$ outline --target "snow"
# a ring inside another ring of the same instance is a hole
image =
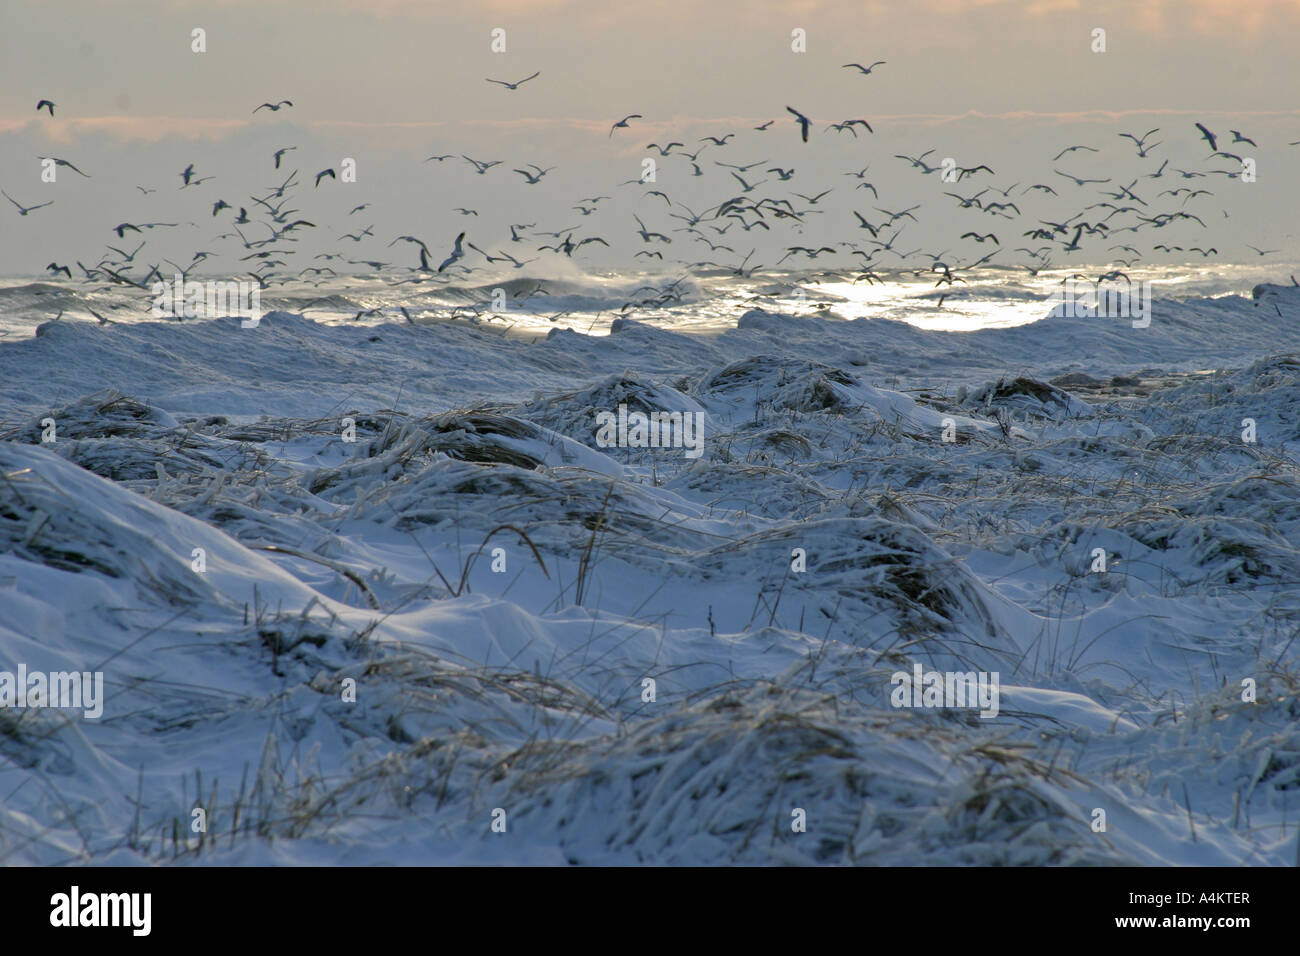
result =
[[[851,321],[741,307],[722,332],[618,319],[601,335],[561,327],[538,339],[466,323],[326,324],[277,310],[247,330],[237,320],[99,325],[62,320],[0,345],[0,669],[103,670],[109,697],[100,720],[57,709],[0,709],[0,861],[30,864],[493,863],[1294,864],[1300,813],[1300,421],[1300,288],[1260,285],[1252,296],[1156,298],[1152,323],[1056,316],[1018,327],[942,333],[883,318]],[[890,674],[923,668],[1000,673],[1000,714],[890,707]],[[638,409],[704,413],[706,450],[597,448],[595,412]],[[204,837],[189,829],[195,805],[208,812]],[[791,832],[792,810],[807,811],[807,833]],[[506,810],[506,833],[491,831],[494,809]]]

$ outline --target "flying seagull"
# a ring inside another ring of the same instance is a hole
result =
[[[511,83],[511,82],[497,80],[486,78],[486,82],[494,83],[505,87],[509,90],[515,90],[524,83],[535,78],[540,75],[540,70],[533,74],[519,81]]]
[[[852,119],[836,124],[831,124],[829,128],[839,131],[848,131],[852,133],[856,139],[857,135],[854,125],[861,125],[865,127],[868,132],[875,133],[867,121],[859,119]]]
[[[500,165],[503,161],[478,161],[462,154],[462,158],[474,166],[477,173],[481,175],[485,174],[487,170],[496,165]]]
[[[1100,150],[1084,145],[1073,145],[1064,149],[1053,158],[1053,161],[1059,160],[1061,156],[1062,156],[1069,152],[1082,149],[1097,153]]]
[[[83,177],[90,178],[90,177],[70,162],[63,159],[52,157],[40,157],[38,158],[52,160],[56,165],[66,167],[83,176]]]
[[[137,226],[129,223],[123,222],[110,230],[117,233],[119,238],[124,238],[124,231],[128,229],[133,231],[140,232],[142,228],[167,227],[174,227],[178,223],[142,223]]]
[[[1138,149],[1138,154],[1140,158],[1145,158],[1149,150],[1160,144],[1158,143],[1148,147],[1144,142],[1160,129],[1155,127],[1147,132],[1140,138],[1129,133],[1122,133],[1117,135],[1122,138],[1129,138],[1134,142]]]
[[[886,64],[886,61],[878,61],[868,66],[864,66],[859,63],[850,63],[842,65],[842,68],[855,68],[860,71],[862,75],[869,75],[875,67]]]
[[[1210,146],[1213,151],[1217,151],[1217,136],[1200,123],[1198,122],[1194,124],[1200,132],[1202,136]]]
[[[320,182],[323,177],[327,176],[333,179],[338,180],[335,172],[332,168],[328,168],[316,174],[314,188],[318,187]]]
[[[1072,180],[1079,186],[1089,183],[1105,183],[1110,181],[1110,179],[1088,179],[1080,178],[1064,172],[1054,169],[1055,173],[1064,177]]]
[[[642,114],[630,114],[613,124],[608,135],[611,137],[614,130],[618,128],[628,128],[628,120],[635,118],[643,118]]]
[[[251,112],[255,113],[263,108],[267,108],[273,111],[277,111],[286,105],[291,107],[294,105],[291,101],[287,100],[281,100],[274,104],[267,102],[260,105]]]
[[[54,107],[56,104],[47,99],[40,99],[36,106],[36,111],[40,111],[43,107],[47,109],[52,118],[54,114]]]
[[[52,204],[53,200],[30,207],[24,207],[6,193],[0,191],[13,205],[18,208],[20,216],[27,216],[29,212]]]
[[[278,149],[274,154],[275,168],[279,169],[282,156],[288,151],[296,149],[296,146],[291,146]]]
[[[1238,130],[1230,130],[1234,138],[1232,143],[1244,142],[1248,143],[1252,146],[1258,148],[1257,143],[1252,139],[1243,135]]]
[[[438,267],[437,272],[441,273],[448,267],[463,257],[463,253],[462,244],[466,234],[465,232],[461,232],[456,238],[453,251]]]
[[[512,170],[524,176],[528,185],[538,184],[545,175],[557,167],[551,167],[544,169],[534,164],[527,164],[534,172],[529,172],[528,170],[518,169]]]
[[[787,105],[786,109],[796,118],[796,122],[800,125],[802,140],[805,144],[808,140],[808,133],[812,121],[801,113]]]

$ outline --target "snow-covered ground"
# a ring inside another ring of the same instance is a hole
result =
[[[558,326],[542,340],[460,322],[324,324],[281,311],[246,329],[236,319],[101,325],[62,320],[0,345],[0,670],[104,672],[103,716],[50,708],[0,709],[0,862],[465,863],[1295,864],[1300,816],[1300,288],[1260,285],[1254,295],[1156,300],[1152,324],[1058,316],[1013,328],[938,333],[901,322],[743,311],[721,332],[618,320],[601,336]],[[914,668],[999,674],[1000,713],[892,707],[890,675]],[[595,416],[619,409],[703,412],[705,450],[599,448]]]

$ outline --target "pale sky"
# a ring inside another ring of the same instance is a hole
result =
[[[152,230],[140,262],[243,247],[214,237],[230,231],[231,211],[210,215],[217,198],[249,210],[295,167],[302,182],[289,206],[319,226],[298,244],[297,267],[321,249],[414,265],[414,246],[385,247],[396,235],[414,233],[440,255],[462,228],[477,245],[536,255],[536,243],[503,246],[511,221],[608,238],[614,249],[585,248],[575,261],[602,267],[627,266],[643,245],[631,216],[662,232],[683,225],[648,188],[700,211],[741,192],[723,163],[766,162],[743,177],[768,180],[750,198],[834,190],[802,228],[770,245],[865,239],[851,212],[923,204],[900,246],[974,256],[990,250],[957,239],[967,228],[1005,230],[1003,263],[1026,241],[1010,221],[964,211],[942,193],[1008,187],[1025,212],[1057,221],[1105,198],[1071,184],[1052,168],[1125,185],[1169,160],[1170,167],[1197,171],[1213,165],[1193,123],[1200,121],[1222,137],[1218,148],[1257,159],[1258,182],[1166,175],[1133,188],[1154,207],[1200,214],[1207,230],[1182,223],[1138,234],[1137,244],[1215,245],[1230,262],[1253,256],[1244,243],[1275,250],[1280,265],[1300,257],[1300,145],[1300,56],[1300,1],[1071,2],[1067,0],[918,0],[914,2],[581,2],[506,0],[482,3],[298,0],[142,3],[4,0],[0,22],[0,187],[25,206],[56,201],[23,217],[6,201],[0,212],[0,273],[36,273],[48,262],[97,261],[107,242],[130,251],[140,240],[109,231],[120,221],[180,221],[181,228]],[[679,155],[660,160],[655,185],[617,186],[640,175],[647,143],[680,140],[693,153],[703,135],[736,131],[735,140],[701,153],[702,177]],[[892,157],[932,149],[964,166],[989,164],[997,174],[946,185]],[[347,156],[357,160],[358,182],[311,185],[311,177]],[[1160,145],[1145,160],[1117,133],[1153,128]],[[60,168],[56,184],[41,182],[40,154],[68,159],[92,178]],[[504,161],[480,177],[462,159],[422,163],[433,152]],[[558,167],[535,187],[511,170],[527,163]],[[815,120],[812,142],[802,144],[786,104]],[[828,122],[868,119],[876,133],[829,133]],[[190,162],[213,181],[181,191],[180,171]],[[879,202],[843,173],[869,165]],[[722,241],[745,253],[765,237],[732,230]],[[1155,194],[1181,185],[1215,192],[1189,201]],[[589,218],[571,208],[580,197],[612,196]],[[1017,195],[1034,181],[1056,187],[1062,200]],[[680,237],[670,254],[697,260],[710,252]],[[518,80],[540,69],[542,75],[511,92],[484,79]],[[337,235],[373,223],[374,237],[355,244]],[[610,137],[610,124],[629,112],[645,116]],[[207,53],[191,53],[191,30],[206,30]],[[867,77],[841,64],[887,61]],[[506,53],[491,52],[492,29],[506,30]],[[291,145],[282,175],[273,168],[274,149]],[[1094,27],[1106,30],[1106,53],[1092,53]],[[1101,149],[1051,160],[1076,142]],[[295,104],[276,113],[252,108],[282,98]],[[764,171],[771,166],[797,169],[788,183]],[[794,29],[806,31],[806,52],[791,51]],[[54,118],[34,110],[42,97],[56,102]],[[1259,146],[1232,145],[1233,128]]]

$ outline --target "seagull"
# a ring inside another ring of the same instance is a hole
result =
[[[915,168],[920,168],[923,174],[930,174],[938,170],[940,166],[930,166],[924,162],[925,157],[937,150],[932,148],[921,154],[917,157],[913,157],[902,154],[894,154],[896,158],[904,159],[910,163]]]
[[[528,185],[538,184],[545,175],[557,167],[551,167],[544,169],[534,164],[525,164],[537,172],[533,173],[526,170],[518,169],[512,170],[526,177],[525,178]]]
[[[1200,132],[1202,136],[1210,146],[1213,152],[1217,150],[1217,136],[1200,123],[1198,122],[1194,124]]]
[[[508,261],[512,263],[516,269],[521,268],[528,263],[536,260],[535,258],[522,261],[518,260],[507,253],[502,252],[495,256],[489,254],[470,243],[466,243],[471,248],[483,255],[489,263]]]
[[[819,200],[833,190],[832,189],[828,189],[811,197],[797,193],[791,193],[794,195],[802,199],[803,199],[811,205],[815,205]]]
[[[758,186],[767,182],[767,179],[753,184],[749,184],[740,176],[734,172],[729,173],[740,182],[742,187],[743,192],[748,193]]]
[[[471,215],[478,216],[479,214],[476,210],[463,207],[454,207],[453,211],[455,211],[465,216]]]
[[[980,203],[980,197],[989,190],[987,188],[970,197],[963,197],[956,193],[950,192],[945,192],[945,194],[958,200],[962,208],[969,208],[973,206],[981,210],[985,207]]]
[[[684,147],[684,144],[679,142],[674,141],[669,143],[665,146],[661,146],[655,143],[648,144],[646,148],[648,149],[653,148],[658,150],[661,157],[669,155],[669,154],[674,146],[680,146]]]
[[[856,68],[863,75],[869,75],[875,67],[882,65],[886,65],[886,61],[878,61],[865,67],[859,63],[850,63],[842,65],[842,68]]]
[[[462,244],[466,234],[465,232],[461,232],[456,238],[453,251],[438,267],[437,272],[441,273],[448,267],[463,257],[463,253]]]
[[[91,178],[73,164],[66,160],[53,157],[40,157],[38,158],[51,160],[58,166],[64,166],[87,178]]]
[[[46,270],[50,271],[53,275],[57,275],[61,270],[70,280],[72,277],[69,267],[65,266],[58,266],[55,262],[51,262],[46,266]]]
[[[1238,130],[1230,130],[1234,138],[1232,142],[1235,143],[1240,142],[1244,142],[1248,143],[1252,146],[1258,148],[1257,143],[1252,139],[1243,135]]]
[[[1064,149],[1053,158],[1053,161],[1057,161],[1062,156],[1069,152],[1082,149],[1094,152],[1099,152],[1099,150],[1085,145],[1073,145]]]
[[[0,190],[0,194],[2,194],[13,204],[18,208],[20,216],[27,216],[29,212],[52,204],[53,200],[30,207],[24,207],[7,194]]]
[[[138,247],[129,254],[121,249],[108,245],[107,248],[117,253],[121,258],[123,262],[132,262],[136,256],[145,245],[145,241],[143,239]],[[108,261],[105,257],[101,262]]]
[[[773,120],[769,120],[761,125],[753,127],[754,130],[759,131],[765,131],[772,126],[775,121]]]
[[[36,106],[36,111],[38,112],[43,108],[47,108],[50,116],[53,117],[55,103],[47,99],[40,99]]]
[[[1160,129],[1155,127],[1144,134],[1141,138],[1129,133],[1124,133],[1118,134],[1119,137],[1132,139],[1139,151],[1138,156],[1143,159],[1151,149],[1161,144],[1153,144],[1149,147],[1145,146],[1145,141],[1156,132]]]
[[[421,240],[416,237],[409,235],[400,236],[389,243],[388,247],[391,248],[397,241],[407,241],[418,245],[423,250],[427,252],[427,245]]]
[[[868,123],[864,120],[850,120],[834,124],[830,124],[829,128],[840,132],[845,131],[851,132],[856,139],[857,135],[854,125],[858,124],[862,125],[870,132],[874,132]]]
[[[671,243],[671,239],[661,233],[651,232],[647,230],[644,224],[635,214],[634,218],[637,222],[640,228],[639,233],[644,242],[648,243],[653,238],[657,238],[662,240],[666,243]]]
[[[715,162],[716,166],[732,169],[742,173],[747,171],[760,165],[769,160],[765,160],[743,165],[731,164],[727,163]]]
[[[274,154],[275,166],[276,170],[280,168],[281,157],[288,151],[296,149],[296,146],[291,146],[278,149]]]
[[[1084,179],[1053,169],[1057,174],[1075,181],[1076,185],[1081,186],[1088,183],[1105,183],[1110,182],[1110,178],[1097,180],[1091,179]]]
[[[289,186],[294,185],[293,181],[299,170],[294,170],[279,187],[266,187],[272,190],[265,198],[278,197],[282,197]],[[253,200],[265,205],[264,200]],[[187,173],[192,170],[192,164],[190,168]]]
[[[636,118],[643,118],[642,114],[629,114],[619,121],[618,121],[611,126],[609,136],[611,137],[614,130],[618,128],[628,128],[628,120]]]
[[[277,111],[286,105],[291,107],[295,104],[288,100],[281,100],[274,104],[268,102],[260,105],[251,112],[255,113],[263,108],[267,108],[273,111]]]
[[[318,187],[320,182],[323,177],[327,176],[333,179],[337,180],[335,172],[332,168],[328,168],[316,174],[314,188]]]
[[[1258,255],[1263,256],[1281,251],[1279,250],[1266,250],[1260,249],[1251,245],[1247,244],[1247,248],[1249,248],[1256,252]]]
[[[853,211],[853,215],[858,219],[860,224],[859,228],[863,228],[868,230],[874,238],[877,234],[879,227],[874,226],[865,219],[861,214],[856,211]]]
[[[786,109],[793,115],[800,126],[801,130],[802,141],[806,143],[808,140],[808,133],[812,121],[801,113],[787,105]]]
[[[441,162],[447,159],[452,158],[453,154],[445,154],[441,155],[434,155],[425,159],[424,162],[433,161],[435,160]]]
[[[474,166],[477,173],[481,175],[485,174],[487,170],[496,165],[500,165],[503,161],[478,161],[462,154],[462,158]]]
[[[876,210],[890,217],[890,224],[897,219],[905,217],[912,218],[914,222],[918,221],[914,215],[911,215],[912,211],[920,207],[919,204],[896,213],[876,206]]]
[[[703,137],[698,141],[703,142],[707,141],[719,147],[726,145],[729,139],[735,136],[735,133],[727,133],[723,137],[707,136]]]
[[[179,175],[183,178],[184,185],[189,186],[194,170],[194,164],[190,163]]]
[[[540,75],[540,70],[521,80],[514,83],[486,78],[486,82],[494,83],[505,87],[509,90],[517,90],[520,85],[533,79]]]
[[[226,209],[233,208],[223,200],[219,199],[212,207],[212,216],[216,216],[221,209]]]
[[[153,192],[158,191],[155,189],[148,189],[142,186],[137,185],[136,188],[140,190],[145,196]]]

